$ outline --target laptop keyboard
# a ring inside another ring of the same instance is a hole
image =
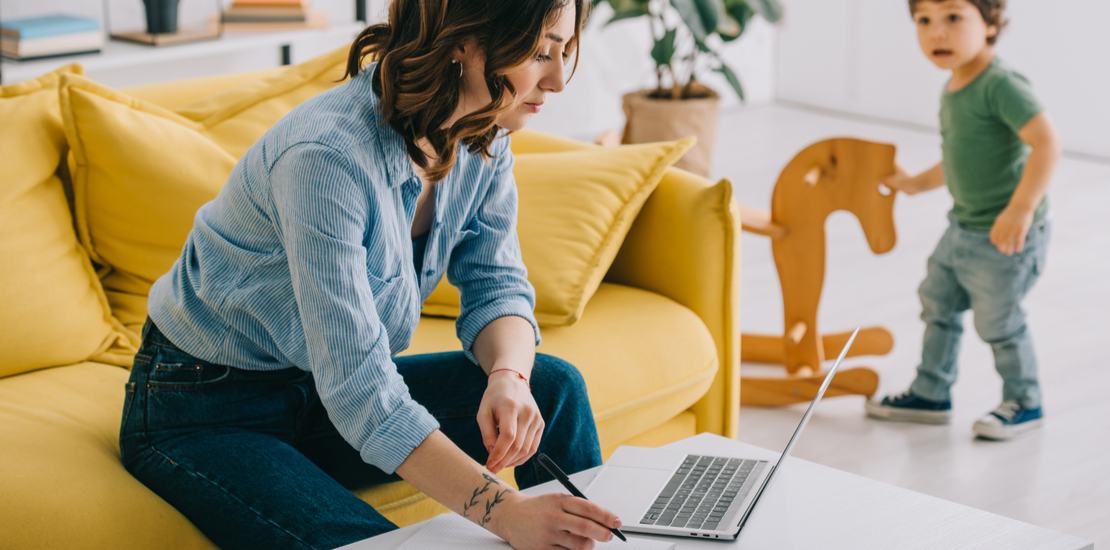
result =
[[[752,485],[745,482],[761,467],[759,461],[695,455],[689,455],[657,497],[645,516],[641,519],[640,524],[649,525],[711,530],[717,529],[733,502],[743,500]]]

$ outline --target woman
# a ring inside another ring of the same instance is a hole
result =
[[[534,353],[540,336],[533,315],[534,291],[527,282],[515,232],[516,199],[508,137],[501,130],[520,130],[548,95],[564,89],[564,64],[576,47],[583,18],[583,0],[393,0],[388,23],[367,28],[351,47],[347,82],[304,103],[281,120],[244,154],[217,198],[199,210],[179,262],[152,287],[143,339],[128,386],[121,433],[123,463],[135,477],[179,510],[218,545],[227,548],[333,548],[397,528],[347,489],[402,479],[519,548],[592,548],[594,540],[608,540],[619,519],[591,502],[563,495],[524,497],[492,474],[512,466],[522,488],[551,479],[531,459],[539,450],[568,470],[578,471],[601,464],[597,435],[581,375],[567,362]],[[393,358],[408,345],[424,301],[445,271],[462,296],[457,328],[464,352]],[[378,60],[362,68],[366,55]]]

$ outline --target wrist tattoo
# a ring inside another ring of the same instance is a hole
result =
[[[486,482],[483,486],[475,488],[473,493],[469,501],[464,503],[464,511],[462,515],[469,518],[469,512],[473,507],[478,506],[478,497],[483,494],[487,493],[491,485],[501,486],[501,479],[484,472],[482,475]],[[503,490],[496,490],[492,499],[486,499],[485,504],[485,512],[482,517],[478,520],[479,525],[484,527],[491,519],[491,513],[494,507],[504,501],[503,497],[511,491],[510,487]]]

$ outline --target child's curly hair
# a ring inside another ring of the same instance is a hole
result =
[[[1003,28],[1007,25],[1008,21],[1004,16],[1007,0],[966,0],[978,9],[987,25],[997,25],[1000,31],[993,36],[987,38],[988,44],[995,44]],[[911,14],[915,13],[916,5],[924,1],[942,2],[946,0],[908,0]]]

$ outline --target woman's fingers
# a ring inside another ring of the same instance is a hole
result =
[[[517,435],[517,412],[514,408],[510,407],[501,410],[495,417],[498,434],[486,467],[495,472],[503,469]]]
[[[491,410],[483,404],[480,408],[476,419],[480,429],[484,446],[491,455],[494,446],[497,440],[497,432],[496,421]]]
[[[530,415],[526,427],[522,421],[521,428],[518,433],[522,434],[520,438],[521,446],[513,460],[506,462],[507,467],[513,467],[521,465],[534,455],[538,447],[542,434],[544,424],[538,413]]]
[[[612,535],[610,529],[620,528],[621,521],[614,513],[589,500],[576,497],[567,497],[561,501],[562,509],[571,515],[569,517],[581,519],[583,521],[576,524],[581,530],[566,528],[571,532],[580,535],[603,541],[609,540]]]

